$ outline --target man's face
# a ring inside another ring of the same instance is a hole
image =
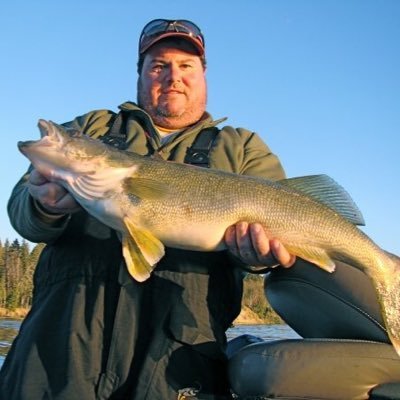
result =
[[[190,45],[182,41],[178,42],[166,41],[155,45],[149,49],[144,58],[142,70],[138,82],[138,103],[152,118],[156,125],[170,129],[180,129],[195,123],[201,118],[205,111],[207,96],[207,90],[204,69],[200,57],[194,53]]]

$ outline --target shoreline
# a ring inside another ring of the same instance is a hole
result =
[[[17,308],[14,310],[10,310],[3,308],[0,307],[0,318],[20,319],[22,319],[21,320],[25,318],[29,311],[29,309],[25,308]]]
[[[263,319],[261,318],[249,308],[245,306],[243,306],[241,311],[238,317],[233,321],[233,325],[250,325],[265,324],[278,323],[280,322],[268,319]],[[25,318],[29,311],[29,308],[17,308],[14,310],[9,310],[4,308],[0,308],[0,318],[4,318],[17,319],[21,320]]]

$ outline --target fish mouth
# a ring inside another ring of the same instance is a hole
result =
[[[31,147],[34,146],[37,141],[31,140],[27,141],[18,141],[17,144],[19,150],[24,154],[26,154],[27,150]]]
[[[52,141],[54,143],[62,143],[64,140],[64,136],[60,130],[56,127],[60,127],[58,125],[51,121],[47,121],[42,119],[39,119],[38,123],[38,127],[40,131],[42,144],[48,145],[48,141]]]
[[[54,147],[59,149],[59,145],[57,145],[53,138],[49,136],[44,136],[38,140],[18,141],[17,144],[18,150],[30,160],[34,155],[45,152],[46,153],[51,152]]]
[[[41,135],[41,137],[48,136],[50,135],[52,124],[47,121],[43,119],[39,119],[38,123],[38,127],[40,131]]]

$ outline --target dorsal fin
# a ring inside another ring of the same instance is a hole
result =
[[[305,194],[310,197],[329,207],[338,213],[352,223],[356,225],[365,225],[364,219],[359,209],[353,200],[343,187],[327,175],[321,174],[323,175],[315,175],[285,179],[279,181],[280,184],[294,189]]]

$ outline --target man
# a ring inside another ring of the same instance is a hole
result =
[[[295,260],[278,241],[267,237],[260,225],[241,221],[227,230],[225,237],[229,251],[206,253],[169,249],[148,281],[137,284],[127,273],[121,255],[121,246],[115,232],[90,217],[63,188],[51,182],[31,168],[16,186],[10,198],[8,210],[13,227],[29,241],[47,243],[35,272],[33,305],[7,358],[0,375],[0,395],[9,400],[64,399],[177,399],[189,394],[202,399],[228,398],[229,390],[226,374],[225,332],[240,311],[243,267],[256,265],[290,267]],[[192,151],[200,138],[206,138],[205,166],[238,173],[275,179],[283,179],[284,173],[278,159],[255,133],[241,128],[215,127],[223,120],[215,121],[206,111],[207,88],[205,76],[206,66],[204,39],[200,29],[190,21],[157,19],[144,26],[139,42],[138,81],[138,105],[128,102],[121,105],[119,114],[106,110],[92,111],[63,125],[81,130],[87,135],[115,146],[144,155],[158,154],[167,160],[196,163]]]

